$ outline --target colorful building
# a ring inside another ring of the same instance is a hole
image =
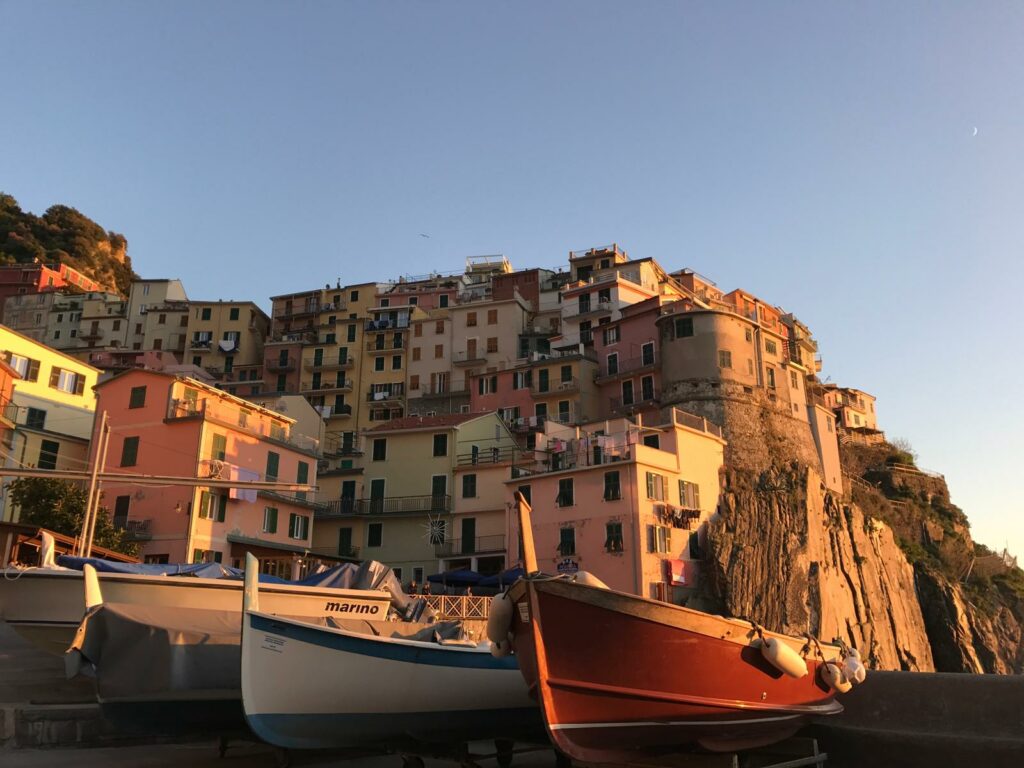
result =
[[[37,294],[53,291],[86,292],[103,290],[103,286],[91,278],[63,263],[48,265],[33,263],[0,266],[0,312],[5,312],[6,300],[12,296]],[[0,320],[4,320],[5,315],[0,315]]]
[[[7,469],[20,467],[83,471],[86,467],[96,404],[94,389],[100,370],[0,325],[0,355],[5,363],[18,374],[11,384],[10,407],[4,412],[8,422],[14,422],[13,429],[8,430],[9,441],[4,448]],[[13,509],[6,491],[11,480],[5,479],[3,486],[4,520],[17,521],[17,510]]]
[[[318,447],[315,440],[292,432],[295,420],[192,379],[138,368],[115,375],[97,386],[98,408],[108,414],[111,433],[106,464],[107,472],[205,478],[272,481],[316,485]],[[150,562],[181,562],[212,561],[239,566],[248,552],[271,564],[270,569],[286,577],[301,573],[311,541],[315,496],[308,492],[278,492],[177,485],[158,488],[108,482],[103,485],[104,503],[112,513],[115,524],[127,528],[141,544],[143,558]]]
[[[187,332],[188,338],[184,361],[208,371],[227,392],[240,395],[259,394],[263,389],[264,342],[269,332],[270,318],[251,301],[229,301],[201,302],[191,301],[189,305]]]
[[[657,422],[623,418],[568,427],[548,421],[537,441],[536,450],[514,469],[513,477],[506,482],[506,501],[512,502],[515,492],[522,492],[532,506],[535,543],[540,569],[551,574],[589,570],[614,589],[677,603],[684,600],[695,586],[702,554],[702,527],[717,507],[725,444],[719,427],[691,414],[670,407]],[[518,541],[519,532],[515,515],[508,515],[508,541]]]

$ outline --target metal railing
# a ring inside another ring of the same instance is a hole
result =
[[[390,400],[395,400],[405,398],[405,390],[404,383],[396,383],[385,389],[372,389],[367,392],[367,402],[386,402]]]
[[[521,453],[520,449],[509,447],[504,448],[492,447],[466,453],[461,453],[456,456],[456,464],[460,466],[469,466],[500,463],[513,460],[517,453]]]
[[[432,384],[428,382],[420,385],[417,391],[421,397],[426,396],[464,395],[469,393],[468,385],[464,382],[456,383],[450,383],[442,385]]]
[[[407,317],[402,319],[394,320],[385,319],[371,320],[366,322],[364,328],[367,331],[405,330],[409,328],[409,321]]]
[[[533,395],[555,395],[565,393],[575,392],[579,390],[579,378],[573,377],[568,380],[556,379],[558,380],[550,380],[542,387],[541,383],[536,380],[529,386]]]
[[[619,410],[646,406],[660,401],[660,391],[656,389],[646,393],[642,392],[636,395],[627,402],[625,398],[619,397],[615,397],[609,398],[609,403],[612,410]]]
[[[451,510],[451,495],[425,495],[421,496],[389,497],[365,499],[345,498],[331,501],[320,505],[316,512],[316,517],[325,518],[342,516],[429,512],[447,512]]]
[[[131,540],[138,541],[150,540],[152,537],[150,530],[152,520],[148,519],[140,520],[127,520],[122,528],[126,532],[126,536]]]
[[[283,361],[280,357],[274,358],[267,358],[265,361],[265,367],[267,371],[276,373],[281,372],[288,372],[296,369],[296,360],[290,356]]]
[[[306,451],[316,451],[319,443],[317,439],[301,435],[293,435],[288,428],[276,423],[268,422],[265,417],[254,411],[247,411],[235,406],[208,398],[196,400],[175,399],[170,402],[166,419],[202,418],[218,422],[228,427],[282,443]]]
[[[453,356],[452,362],[457,365],[464,365],[468,364],[481,363],[486,361],[486,353],[478,349],[473,351],[462,351],[456,352]]]
[[[624,360],[616,358],[616,362],[610,366],[610,362],[607,357],[600,365],[597,378],[610,377],[632,373],[647,368],[652,368],[657,364],[654,355],[629,358]],[[614,370],[611,368],[614,364]]]
[[[331,361],[322,359],[318,361],[315,359],[305,361],[303,366],[305,370],[309,371],[324,370],[346,370],[352,368],[354,364],[354,358],[347,358],[344,360],[335,360]]]
[[[390,344],[386,343],[386,339],[372,340],[366,342],[366,351],[371,352],[378,352],[382,353],[399,351],[398,352],[404,351],[405,346],[400,336],[397,340],[393,339]]]
[[[505,551],[505,535],[499,534],[497,535],[483,536],[466,539],[462,538],[449,540],[435,544],[435,557],[446,557],[501,552]]]
[[[316,392],[337,390],[351,391],[354,382],[350,379],[345,379],[341,382],[335,381],[329,381],[313,382],[309,381],[303,382],[300,388],[302,392]]]

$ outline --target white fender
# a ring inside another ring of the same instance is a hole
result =
[[[83,576],[85,595],[85,606],[87,611],[104,603],[96,570],[91,564],[85,564],[83,568]]]
[[[829,688],[838,693],[847,693],[852,687],[850,681],[846,679],[840,667],[833,663],[829,662],[820,667],[822,680]]]
[[[590,572],[581,570],[576,573],[574,580],[577,583],[603,589],[609,589],[608,585]]]
[[[866,678],[866,669],[860,660],[851,655],[846,657],[843,664],[842,671],[845,678],[850,682],[854,684],[861,684]]]
[[[243,612],[254,611],[259,611],[259,561],[251,552],[247,552],[245,560],[245,570],[244,575],[242,608]]]
[[[53,537],[50,533],[44,531],[41,535],[40,562],[40,567],[45,568],[56,568],[55,557],[55,541]]]
[[[501,593],[491,600],[487,623],[486,635],[491,642],[499,644],[506,641],[512,624],[514,605],[507,593]]]
[[[761,643],[760,649],[763,657],[773,666],[785,674],[798,679],[804,677],[808,672],[806,661],[794,650],[787,644],[774,637],[765,637]]]

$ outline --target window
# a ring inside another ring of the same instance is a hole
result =
[[[385,362],[384,357],[376,357],[374,361],[374,371],[385,371]]]
[[[413,581],[417,584],[422,584],[424,576],[424,571],[423,567],[413,567]],[[446,299],[448,296],[442,296],[441,299]]]
[[[211,320],[212,312],[211,308],[202,308],[201,313],[201,320],[206,321]]]
[[[693,324],[693,319],[690,317],[675,318],[675,334],[676,338],[692,337],[694,335]]]
[[[618,326],[607,329],[603,331],[603,342],[605,346],[616,343],[620,340],[620,330]]]
[[[198,517],[211,520],[218,522],[224,522],[226,515],[227,495],[216,495],[207,491],[203,491],[200,495],[200,502],[199,506]]]
[[[49,387],[73,394],[82,394],[84,390],[84,376],[80,374],[54,366],[51,370],[49,381]]]
[[[766,340],[765,344],[765,348],[767,353],[773,355],[777,355],[777,346],[775,341],[770,340]]]
[[[654,342],[649,342],[642,345],[641,352],[641,365],[646,366],[653,365],[655,361],[655,357]]]
[[[268,481],[273,481],[277,480],[279,472],[280,456],[278,453],[272,451],[268,451],[266,464],[265,479]]]
[[[556,498],[556,504],[561,507],[574,506],[574,488],[573,479],[569,478],[559,479],[559,487],[558,494]]]
[[[516,488],[518,493],[522,494],[527,504],[532,504],[532,491],[530,485],[521,485]]]
[[[790,377],[790,386],[794,389],[798,389],[798,378],[796,372],[791,370],[789,373]]]
[[[474,474],[464,474],[462,477],[462,498],[475,498],[477,494],[477,476]]]
[[[414,326],[414,336],[418,338],[423,335],[423,323],[415,323]]]
[[[217,434],[213,434],[212,437],[211,458],[215,460],[224,461],[226,457],[226,451],[227,439],[225,435]]]
[[[437,344],[434,348],[434,358],[439,359],[443,358],[444,351],[443,353],[444,348],[442,344]]]
[[[56,340],[60,338],[60,330],[55,330],[53,334],[53,338]]]
[[[113,524],[115,528],[120,529],[126,528],[128,519],[131,499],[130,495],[116,496],[113,519]]]
[[[603,499],[606,501],[614,501],[622,499],[621,494],[620,475],[619,471],[611,471],[604,473],[604,490]]]
[[[369,523],[367,531],[367,547],[382,547],[382,535],[383,523]]]
[[[654,379],[652,376],[646,376],[641,379],[641,396],[642,400],[646,401],[655,400]]]
[[[489,309],[487,312],[487,325],[496,325],[498,322],[498,313],[497,309]]]
[[[266,507],[265,506],[262,531],[266,533],[276,533],[277,529],[278,509],[273,507]]]
[[[647,529],[648,531],[648,552],[653,553],[668,553],[671,549],[671,531],[668,527],[659,525],[649,525]]]
[[[477,319],[476,312],[468,312],[466,318],[466,327],[472,327],[477,325]]]
[[[130,437],[125,437],[123,442],[120,466],[124,467],[135,466],[137,461],[139,442],[139,436],[132,436]]]
[[[292,513],[289,517],[289,538],[299,540],[304,540],[308,538],[309,520],[309,516]]]
[[[752,333],[751,329],[747,328],[745,330],[745,340],[748,342],[752,342]]]
[[[699,509],[700,505],[699,486],[695,483],[683,480],[678,481],[679,488],[680,506],[689,509]]]
[[[643,443],[645,446],[657,449],[660,449],[660,436],[657,434],[649,434],[644,436]]]
[[[558,549],[560,555],[565,556],[570,556],[575,555],[576,551],[575,542],[575,529],[571,527],[564,527],[560,529],[560,537]]]
[[[826,416],[826,423],[828,432],[831,433],[833,432],[833,426],[831,417]]]
[[[447,456],[448,452],[448,438],[447,434],[442,433],[433,435],[433,456],[438,457]]]
[[[392,370],[400,370],[402,366],[402,360],[401,356],[395,355],[397,356],[392,356],[392,364],[391,366]]]
[[[357,302],[359,299],[359,290],[350,290],[350,302]]]
[[[347,326],[347,342],[351,343],[356,341],[356,327],[353,323]]]
[[[162,313],[158,315],[158,317],[157,324],[162,325],[166,324],[166,320],[167,318],[166,314]]]
[[[446,308],[449,306],[449,302],[450,298],[448,294],[443,294],[439,296],[439,308]]]
[[[753,360],[748,358],[747,361],[747,366],[749,376],[754,374],[754,367]]]
[[[302,485],[308,484],[309,480],[309,470],[310,466],[308,462],[300,461],[297,462],[296,479],[296,483]],[[301,500],[305,500],[307,497],[307,491],[296,491],[296,497]]]
[[[45,410],[31,407],[27,407],[26,423],[25,423],[27,427],[34,429],[45,429],[45,424],[47,412]]]
[[[605,550],[608,552],[622,552],[624,548],[623,545],[622,522],[610,522],[606,524],[606,533]]]
[[[387,457],[387,438],[377,438],[373,440],[372,449],[372,460],[377,461],[384,461]]]
[[[40,444],[40,451],[37,464],[38,469],[56,470],[57,466],[57,460],[60,447],[59,442],[47,440],[42,440]]]
[[[420,386],[420,378],[418,374],[410,374],[409,388],[411,391],[415,391],[419,390]]]
[[[766,368],[767,387],[774,389],[776,385],[775,369],[770,366]]]
[[[231,307],[229,311],[229,321],[235,321],[239,320],[239,308],[235,307]]]
[[[28,381],[37,381],[40,365],[39,361],[13,354],[5,353],[8,364],[19,373],[22,378]]]
[[[646,484],[647,498],[652,500],[663,501],[667,501],[666,484],[666,478],[658,473],[646,472]]]
[[[618,373],[618,353],[612,353],[607,356],[607,362],[606,367],[608,375],[613,375]]]
[[[488,337],[486,343],[486,349],[488,353],[498,353],[498,337]]]
[[[731,369],[732,365],[731,352],[726,350],[718,350],[718,366],[723,369]]]
[[[285,392],[287,385],[287,374],[278,374],[276,382],[276,392]]]
[[[573,376],[572,377],[573,370],[571,365],[564,365],[560,367],[560,381],[563,383],[568,383],[572,382]]]

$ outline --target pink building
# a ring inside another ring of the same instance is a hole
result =
[[[677,603],[686,601],[699,576],[704,524],[717,508],[725,442],[717,425],[671,407],[656,421],[617,419],[570,428],[547,420],[531,460],[513,468],[513,479],[506,481],[506,500],[511,503],[517,490],[523,492],[532,505],[534,536],[540,570],[549,573],[590,571],[614,589]],[[508,541],[519,541],[518,525],[513,513],[507,518]]]
[[[108,472],[225,479],[259,480],[316,485],[316,441],[292,433],[294,420],[197,381],[167,373],[138,369],[125,371],[97,385],[97,414],[107,411],[111,430],[106,466]],[[115,524],[129,529],[142,546],[141,555],[147,562],[178,562],[213,561],[238,566],[249,551],[269,563],[268,569],[289,577],[297,574],[310,544],[314,505],[312,493],[275,492],[177,485],[157,488],[128,484],[104,484],[104,505],[112,513]],[[95,452],[101,419],[97,417],[92,444]]]
[[[11,296],[62,290],[69,290],[81,292],[101,291],[103,286],[82,273],[62,263],[48,266],[34,263],[28,264],[0,266],[0,320],[6,299]]]

